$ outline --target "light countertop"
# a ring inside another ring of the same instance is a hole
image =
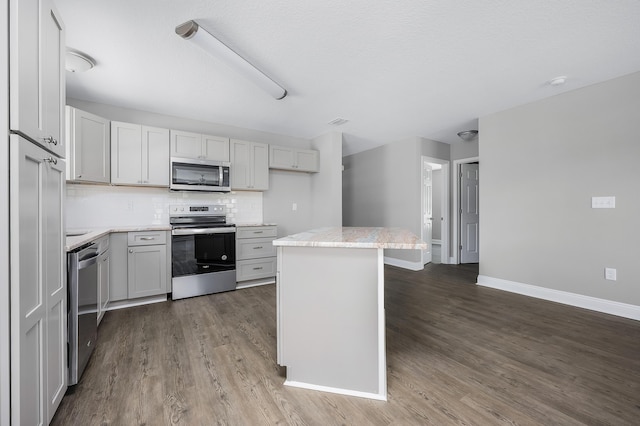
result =
[[[82,235],[71,236],[67,236],[65,242],[65,250],[68,252],[91,242],[96,239],[113,232],[124,232],[147,231],[167,231],[171,230],[171,226],[167,225],[143,225],[139,226],[125,226],[103,227],[92,229],[66,229],[67,234],[80,234]]]
[[[426,249],[428,245],[415,235],[407,230],[400,228],[362,227],[328,227],[311,230],[281,238],[273,241],[273,246],[312,247],[345,248],[372,248],[395,249]]]

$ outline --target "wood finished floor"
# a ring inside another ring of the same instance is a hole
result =
[[[52,425],[398,425],[514,425],[640,425],[640,322],[476,286],[477,265],[427,265],[424,271],[414,272],[386,266],[386,284],[388,403],[282,386],[284,373],[276,363],[276,327],[275,286],[271,285],[178,301],[107,312],[99,329],[99,344],[78,386],[63,399]]]

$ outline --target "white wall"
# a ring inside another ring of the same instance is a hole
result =
[[[331,226],[342,226],[342,133],[337,132],[333,132],[321,136],[312,140],[312,148],[320,151],[320,173],[311,175],[311,191],[314,195],[312,206],[312,227],[315,228]]]
[[[400,227],[407,229],[417,235],[421,235],[421,181],[422,155],[445,160],[449,160],[449,145],[420,138],[411,138],[406,140],[385,145],[366,151],[344,157],[345,170],[343,176],[343,221],[346,226],[367,226]],[[398,264],[413,268],[422,268],[421,253],[417,250],[385,250],[385,257],[397,260]]]
[[[442,184],[443,176],[442,169],[432,170],[432,214],[433,218],[432,223],[432,239],[441,239],[442,213]]]
[[[480,118],[480,162],[481,168],[480,191],[480,281],[502,280],[640,307],[640,271],[638,264],[640,229],[636,223],[640,214],[640,139],[637,132],[640,119],[640,72],[606,82],[565,93],[540,101]],[[616,209],[591,209],[591,196],[616,196]],[[617,281],[604,280],[604,267],[617,268]]]

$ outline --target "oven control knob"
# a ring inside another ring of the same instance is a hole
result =
[[[223,260],[227,260],[227,255],[222,255],[221,259]]]

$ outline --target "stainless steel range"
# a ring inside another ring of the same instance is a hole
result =
[[[235,226],[226,222],[225,206],[213,204],[201,204],[197,205],[170,205],[170,223],[172,227],[172,300],[232,290],[236,289]]]

